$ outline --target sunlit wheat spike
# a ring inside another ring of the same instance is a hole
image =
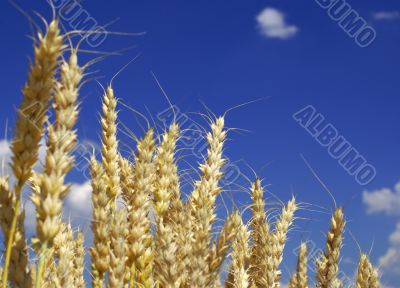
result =
[[[306,243],[301,243],[299,251],[298,256],[296,271],[292,276],[289,283],[289,288],[308,288],[307,264],[308,260],[307,255],[307,247]]]
[[[238,232],[241,222],[241,217],[239,213],[235,212],[228,217],[222,230],[219,235],[217,242],[213,245],[213,249],[211,249],[209,257],[209,268],[210,272],[209,281],[209,285],[219,280],[220,271],[221,267],[227,256],[228,251],[231,247],[232,242],[235,238]]]
[[[78,102],[77,104],[80,83],[82,79],[82,70],[79,66],[77,56],[73,51],[68,62],[64,61],[61,66],[60,81],[56,82],[55,97],[54,101],[55,121],[48,129],[48,137],[44,170],[43,173],[37,175],[34,182],[38,188],[32,196],[32,200],[36,207],[37,221],[37,236],[41,244],[51,246],[54,239],[61,228],[60,220],[63,204],[63,199],[69,190],[69,186],[65,184],[65,178],[68,172],[72,169],[74,158],[70,153],[75,147],[77,140],[76,131],[73,130],[78,117]]]
[[[262,187],[260,179],[257,178],[255,182],[252,184],[251,191],[252,203],[251,208],[252,212],[251,225],[252,230],[251,235],[253,242],[251,249],[250,263],[249,265],[250,281],[252,285],[261,286],[269,274],[273,272],[271,256],[272,254],[272,248],[270,244],[271,236],[270,228],[267,220],[265,202],[263,199],[264,191]],[[267,269],[266,262],[270,266]],[[268,278],[272,278],[271,274]]]
[[[196,182],[194,191],[189,200],[189,206],[190,216],[193,217],[193,235],[192,252],[190,256],[191,267],[190,276],[190,287],[206,287],[210,274],[208,263],[208,249],[210,242],[212,225],[216,218],[215,211],[215,200],[221,189],[219,185],[219,180],[223,177],[222,168],[225,161],[222,156],[223,147],[226,137],[226,131],[224,128],[224,118],[218,118],[215,122],[211,124],[211,132],[207,134],[208,146],[208,153],[206,162],[201,165],[200,169],[202,173],[201,180]]]
[[[179,135],[179,128],[176,124],[172,124],[167,132],[163,134],[161,143],[157,148],[155,159],[156,173],[154,192],[154,210],[156,214],[156,225],[157,225],[155,238],[155,277],[162,287],[179,287],[181,277],[177,261],[177,251],[178,246],[176,237],[174,237],[173,223],[166,216],[170,211],[171,198],[176,197],[180,197],[179,192],[177,194],[177,189],[179,189],[179,184],[177,168],[175,161],[176,142]]]
[[[137,153],[135,157],[134,177],[133,181],[134,185],[134,193],[128,201],[128,233],[127,237],[128,241],[128,260],[127,264],[133,272],[131,276],[130,282],[145,288],[152,288],[153,284],[153,262],[154,258],[153,247],[153,237],[151,233],[151,222],[149,218],[150,208],[151,203],[150,198],[154,191],[155,169],[153,158],[155,147],[154,132],[151,128],[146,134],[143,139],[138,142],[137,147]]]
[[[85,288],[86,286],[84,277],[85,269],[84,270],[85,265],[84,261],[85,255],[84,238],[84,234],[83,233],[79,231],[76,236],[76,238],[74,241],[75,248],[74,267],[74,287],[77,288]]]
[[[104,170],[101,164],[97,162],[93,155],[90,162],[90,163],[92,194],[92,220],[91,227],[93,234],[93,245],[90,249],[89,252],[91,256],[92,278],[92,285],[94,288],[103,287],[104,277],[109,268],[109,262],[110,258],[109,253],[109,220],[111,217],[109,206],[110,200],[107,193],[105,183]]]
[[[126,212],[124,208],[116,211],[116,213],[113,218],[110,229],[110,245],[111,249],[110,258],[110,269],[108,283],[107,287],[112,288],[122,288],[124,284],[125,271],[126,267],[125,263],[126,261],[126,246],[125,240],[126,218]]]
[[[364,254],[362,254],[359,262],[357,274],[356,285],[357,288],[377,288],[381,287],[376,269],[374,268],[370,262],[368,255]]]
[[[55,255],[58,259],[56,271],[56,275],[53,275],[54,281],[57,287],[74,287],[74,275],[75,277],[74,269],[75,247],[74,239],[72,229],[69,223],[68,225],[63,224],[60,232],[54,240],[54,247]]]
[[[20,287],[30,287],[32,283],[29,273],[22,273],[25,275],[16,280],[14,271],[25,271],[27,261],[26,244],[23,227],[19,224],[23,223],[24,213],[20,213],[21,192],[26,182],[32,175],[32,169],[38,159],[39,143],[42,137],[43,131],[43,124],[46,118],[46,114],[49,108],[49,101],[54,88],[54,75],[63,46],[63,38],[60,34],[58,25],[58,21],[54,20],[48,26],[45,35],[39,33],[34,46],[34,55],[27,81],[22,92],[24,98],[19,108],[14,137],[11,144],[12,156],[10,166],[15,178],[15,183],[13,191],[15,197],[13,218],[10,224],[8,239],[5,256],[3,278],[3,287],[8,283],[7,278],[11,271],[13,272],[10,278],[11,284]],[[12,249],[18,252],[12,253]]]
[[[117,100],[115,97],[113,87],[107,86],[104,96],[102,108],[103,114],[101,121],[102,129],[102,162],[105,173],[106,181],[105,183],[108,195],[115,202],[117,197],[121,194],[120,174],[118,145],[117,134],[117,113],[116,109],[117,105]],[[115,203],[111,208],[115,210]]]
[[[337,208],[334,213],[331,220],[331,227],[327,235],[326,250],[325,254],[321,255],[317,262],[317,288],[330,288],[333,286],[338,285],[337,272],[338,274],[338,264],[340,255],[340,251],[342,246],[344,229],[345,225],[345,221],[343,212],[342,208]]]
[[[271,237],[272,253],[274,277],[273,281],[275,286],[279,287],[281,272],[279,269],[279,265],[280,265],[283,259],[283,253],[284,249],[287,239],[287,234],[293,222],[295,212],[298,208],[294,198],[292,198],[287,204],[287,206],[283,208],[279,219],[275,224],[275,230]]]

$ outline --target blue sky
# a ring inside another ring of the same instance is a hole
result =
[[[264,179],[263,183],[268,186],[268,197],[273,203],[275,196],[285,201],[293,194],[302,202],[307,203],[299,215],[287,248],[287,260],[283,266],[285,278],[294,267],[295,259],[292,252],[301,240],[312,239],[318,247],[322,247],[334,203],[307,167],[299,155],[303,155],[333,193],[338,205],[344,206],[348,221],[342,264],[343,271],[352,277],[360,246],[363,251],[370,252],[373,262],[381,267],[386,287],[400,287],[400,184],[400,153],[399,149],[400,93],[399,69],[400,65],[400,5],[399,1],[354,0],[346,2],[376,31],[376,39],[369,47],[361,48],[314,0],[288,1],[136,1],[97,1],[89,0],[81,3],[83,9],[100,25],[113,22],[108,30],[124,32],[146,32],[139,36],[109,35],[96,51],[115,51],[131,47],[120,55],[108,58],[90,68],[99,81],[105,86],[120,68],[139,55],[114,81],[115,91],[123,103],[154,117],[169,106],[154,78],[157,78],[173,103],[183,112],[207,112],[202,102],[215,114],[221,114],[236,105],[262,99],[229,112],[226,118],[227,127],[244,129],[231,132],[225,153],[232,162],[239,161],[238,168],[251,179],[254,175],[249,166]],[[6,120],[12,128],[15,119],[15,110],[21,98],[20,90],[26,78],[27,64],[32,51],[28,21],[11,5],[4,0],[1,4],[0,32],[4,40],[0,46],[2,101],[0,108],[2,131],[6,130]],[[376,178],[366,186],[361,185],[303,128],[293,119],[292,114],[311,104],[376,170]],[[81,143],[99,143],[99,115],[102,89],[95,81],[89,81],[82,90],[81,118],[78,126]],[[46,0],[36,1],[15,1],[24,9],[31,13],[34,9],[49,19],[51,12]],[[77,185],[76,199],[70,198],[70,205],[79,204],[86,196],[85,178],[74,172],[69,179]],[[121,121],[139,135],[143,132],[137,123],[138,115],[120,106]],[[248,194],[232,192],[237,203],[249,203]],[[193,113],[187,113],[205,126],[206,122]],[[83,62],[93,58],[93,54],[82,55]],[[246,185],[245,177],[239,177],[240,185]],[[94,49],[85,43],[83,49]],[[67,28],[72,22],[64,21]]]

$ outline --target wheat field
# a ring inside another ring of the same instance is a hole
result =
[[[118,110],[118,94],[110,84],[104,91],[101,120],[102,152],[101,159],[90,158],[92,196],[92,211],[91,228],[93,235],[93,245],[85,251],[83,233],[73,231],[70,224],[62,221],[63,201],[71,189],[65,178],[74,166],[73,151],[77,143],[76,123],[79,115],[79,92],[89,65],[80,63],[78,47],[71,47],[67,34],[61,32],[58,20],[54,19],[47,26],[45,31],[38,34],[34,42],[33,57],[18,114],[11,147],[10,175],[0,177],[0,221],[5,246],[1,270],[1,287],[68,287],[100,287],[121,288],[125,287],[194,288],[214,287],[239,288],[283,288],[281,265],[288,233],[293,225],[299,205],[295,197],[285,204],[276,220],[269,222],[262,181],[256,178],[250,188],[252,218],[246,222],[242,219],[242,211],[233,211],[224,221],[223,227],[216,237],[214,232],[217,218],[216,198],[223,192],[219,182],[223,176],[224,157],[223,152],[228,131],[223,116],[212,120],[207,135],[208,148],[207,157],[198,169],[201,176],[193,185],[194,189],[186,200],[182,195],[176,154],[181,136],[178,123],[170,123],[170,127],[159,136],[152,128],[138,141],[133,161],[121,155],[117,136]],[[317,270],[314,281],[309,280],[307,244],[301,243],[297,263],[287,285],[291,288],[307,288],[315,281],[317,288],[338,288],[343,286],[338,276],[340,257],[346,220],[343,209],[339,207],[333,212],[324,250],[314,264]],[[371,265],[367,254],[361,254],[354,286],[358,288],[380,288],[378,271]],[[29,244],[25,238],[24,209],[21,204],[21,192],[27,186],[36,209],[36,236]],[[46,154],[42,172],[34,170],[41,141],[46,136]],[[90,254],[89,277],[85,274],[85,257]],[[37,257],[30,257],[27,247],[33,247]],[[228,273],[223,272],[224,263],[229,263]],[[53,113],[55,120],[49,121],[48,113]],[[122,201],[124,205],[117,205],[117,201]]]

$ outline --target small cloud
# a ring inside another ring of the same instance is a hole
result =
[[[395,231],[389,236],[390,246],[386,252],[383,256],[379,258],[379,265],[381,270],[386,274],[391,275],[400,276],[400,222],[398,222]]]
[[[285,15],[280,11],[274,8],[266,8],[258,14],[256,18],[261,34],[268,38],[272,38],[287,39],[293,37],[298,32],[298,28],[294,25],[290,25],[286,23],[285,19]]]
[[[372,15],[373,19],[378,20],[393,20],[400,19],[400,12],[398,11],[380,11],[378,12],[374,12]]]
[[[92,190],[91,185],[89,180],[81,184],[76,184],[71,185],[71,189],[66,198],[66,205],[69,211],[67,212],[73,212],[71,211],[77,212],[81,214],[90,215],[91,211],[91,200]]]
[[[363,201],[367,206],[367,213],[377,213],[381,212],[385,213],[389,215],[400,215],[400,182],[392,189],[388,188],[384,188],[377,190],[369,192],[370,191],[364,191],[362,197]]]

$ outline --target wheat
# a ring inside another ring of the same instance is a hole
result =
[[[101,164],[98,163],[94,157],[92,157],[90,163],[92,190],[92,224],[91,226],[93,234],[93,246],[91,247],[89,252],[92,259],[92,275],[93,273],[92,285],[94,288],[103,287],[103,283],[105,275],[109,268],[109,227],[108,222],[111,216],[109,205],[109,199],[105,187],[104,170]]]
[[[151,128],[137,146],[137,154],[135,158],[134,179],[134,193],[130,198],[128,202],[128,223],[129,227],[128,244],[128,264],[132,271],[131,280],[131,286],[136,281],[137,285],[147,288],[152,288],[153,284],[152,274],[154,257],[153,252],[153,238],[150,232],[151,224],[148,215],[150,211],[150,195],[152,195],[154,190],[155,170],[155,166],[153,160],[153,156],[155,147],[154,132]]]
[[[219,280],[220,270],[221,266],[226,258],[228,251],[231,246],[231,242],[235,240],[234,239],[237,233],[241,223],[241,216],[235,211],[226,221],[222,231],[221,231],[216,244],[214,244],[211,250],[208,258],[210,275],[209,277],[208,284],[214,283]]]
[[[30,70],[27,83],[23,90],[24,99],[19,108],[19,113],[16,124],[15,135],[11,145],[12,156],[12,160],[10,165],[16,180],[13,191],[15,196],[13,216],[7,237],[6,253],[2,280],[4,288],[6,287],[8,281],[9,267],[10,259],[13,263],[16,270],[20,269],[18,261],[22,261],[21,265],[25,265],[27,261],[26,246],[24,235],[24,230],[18,223],[23,223],[24,214],[20,212],[21,191],[27,181],[32,175],[32,169],[38,158],[39,143],[43,133],[43,124],[46,118],[45,116],[48,109],[50,97],[54,87],[54,74],[63,45],[63,38],[60,34],[58,26],[58,21],[55,20],[50,23],[44,36],[39,32],[37,43],[34,48],[34,60]],[[13,283],[21,287],[29,287],[31,282],[29,273],[25,273],[23,283]],[[11,260],[12,249],[15,249],[14,258]]]
[[[102,105],[102,152],[100,164],[93,155],[90,160],[92,207],[91,227],[93,234],[93,244],[90,248],[92,288],[130,288],[221,288],[279,288],[281,284],[283,254],[298,206],[294,198],[287,202],[274,222],[270,223],[261,180],[257,177],[251,188],[251,219],[244,222],[238,210],[228,216],[219,235],[214,236],[217,214],[217,199],[222,191],[220,184],[224,164],[223,149],[227,135],[223,116],[213,121],[207,137],[208,147],[206,160],[200,167],[201,178],[194,183],[192,194],[186,200],[182,196],[186,191],[180,184],[177,156],[177,146],[181,130],[175,121],[162,135],[156,135],[151,127],[138,144],[133,163],[121,154],[117,133],[117,101],[112,86],[105,89]],[[24,99],[19,110],[14,139],[11,146],[12,155],[11,170],[13,174],[0,177],[0,224],[6,248],[4,267],[0,267],[2,287],[31,288],[35,282],[37,288],[85,288],[85,258],[84,235],[79,231],[74,235],[71,225],[63,223],[62,216],[63,201],[69,190],[66,180],[67,174],[74,166],[72,153],[77,141],[77,134],[74,129],[78,116],[78,95],[85,68],[78,65],[78,50],[73,48],[68,54],[63,45],[65,36],[60,34],[58,20],[54,20],[48,25],[45,35],[40,34],[34,48],[34,59],[23,93]],[[333,214],[326,242],[326,250],[317,260],[317,288],[339,288],[342,284],[338,278],[340,253],[345,225],[343,210],[339,207]],[[22,189],[28,181],[31,185],[33,202],[37,213],[37,234],[32,243],[39,262],[29,261],[24,226],[25,211],[20,209]],[[366,254],[361,254],[356,281],[357,288],[380,288],[379,275]],[[308,288],[307,246],[301,243],[296,268],[288,284],[290,288]],[[43,172],[32,171],[38,159],[39,143],[44,133],[44,124],[53,97],[54,122],[47,125],[48,136]],[[232,260],[227,277],[222,270],[229,261],[230,251]],[[116,204],[122,202],[122,207]]]
[[[126,223],[126,214],[125,209],[121,209],[116,212],[110,227],[110,244],[111,248],[110,259],[110,269],[108,285],[109,288],[122,288],[124,284],[125,271],[126,267],[125,263],[126,259],[125,235]]]
[[[177,169],[174,157],[175,156],[176,142],[179,135],[179,127],[175,123],[170,126],[169,132],[164,133],[162,141],[157,150],[155,162],[157,176],[155,181],[154,194],[154,208],[157,218],[157,222],[155,248],[156,253],[155,260],[155,277],[162,287],[166,287],[171,288],[180,286],[180,275],[178,270],[177,255],[178,246],[173,234],[173,229],[170,222],[165,216],[169,210],[172,197],[179,197],[176,192],[178,188],[176,181]]]
[[[75,246],[74,268],[74,287],[78,288],[82,288],[86,287],[85,281],[84,278],[84,262],[85,254],[84,239],[84,235],[82,232],[78,232],[76,236],[76,238],[74,242]]]
[[[305,243],[302,243],[299,250],[296,271],[292,276],[289,283],[289,287],[292,288],[307,288],[308,286],[307,265],[308,258],[307,257],[307,247]]]
[[[211,126],[211,132],[207,136],[209,146],[207,159],[205,164],[201,165],[201,169],[202,175],[201,180],[196,182],[195,189],[189,201],[190,212],[193,218],[193,238],[191,259],[190,284],[191,287],[206,287],[210,274],[208,263],[208,248],[211,238],[211,233],[212,225],[216,218],[214,208],[216,197],[220,192],[219,181],[223,175],[221,170],[225,161],[222,156],[223,147],[226,137],[226,132],[224,129],[224,118],[218,118]]]
[[[54,255],[58,258],[58,262],[56,268],[56,275],[53,275],[54,279],[53,280],[56,287],[74,287],[74,275],[75,277],[74,269],[75,247],[73,232],[71,226],[63,224],[59,233],[54,240]]]
[[[377,271],[374,268],[370,262],[368,257],[366,254],[362,254],[359,262],[357,276],[356,283],[356,287],[359,288],[379,288],[380,286],[378,275]]]
[[[117,135],[117,111],[116,113],[117,100],[114,95],[114,91],[112,87],[108,86],[104,94],[102,110],[103,110],[103,116],[101,120],[102,128],[102,163],[104,168],[105,186],[109,197],[114,202],[111,206],[112,211],[116,209],[116,205],[115,203],[117,198],[121,193],[120,175],[118,147]]]
[[[337,208],[334,213],[331,220],[331,227],[328,233],[327,237],[326,250],[325,254],[321,255],[317,262],[317,288],[330,288],[338,286],[337,272],[338,274],[338,263],[343,240],[343,235],[345,224],[344,216],[342,208]]]
[[[250,268],[249,272],[251,276],[250,280],[253,285],[262,287],[264,279],[268,273],[272,272],[272,267],[268,268],[262,265],[268,265],[273,262],[267,260],[271,257],[272,252],[269,243],[271,237],[269,225],[267,221],[265,203],[263,199],[264,191],[261,185],[261,181],[257,178],[255,182],[252,185],[251,191],[252,199],[252,205],[251,207],[253,215],[251,221],[251,225],[252,229],[251,234],[253,242],[253,246],[251,247]]]

